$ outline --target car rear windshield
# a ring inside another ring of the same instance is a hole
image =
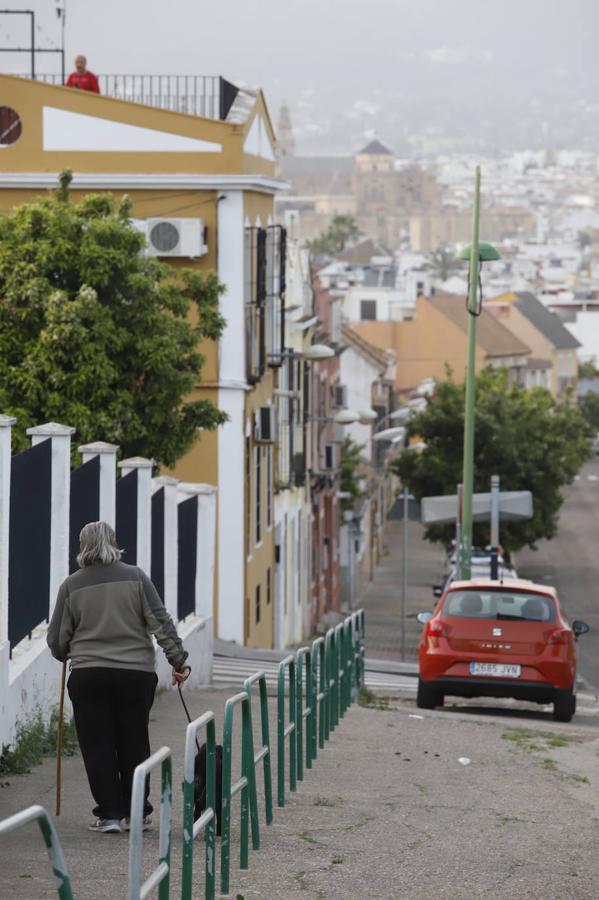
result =
[[[443,614],[449,616],[471,618],[551,622],[555,620],[555,609],[553,601],[549,596],[531,593],[510,591],[458,590],[449,592],[443,604]]]

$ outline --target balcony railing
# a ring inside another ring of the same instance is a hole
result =
[[[206,118],[225,120],[241,89],[220,76],[184,75],[161,75],[105,74],[97,76],[101,94],[118,99]],[[38,74],[36,80],[51,84],[63,85],[61,74]]]

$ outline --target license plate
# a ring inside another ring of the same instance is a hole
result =
[[[477,675],[495,677],[499,677],[516,678],[520,677],[521,671],[520,665],[510,664],[500,664],[480,662],[471,662],[469,667],[471,675]]]

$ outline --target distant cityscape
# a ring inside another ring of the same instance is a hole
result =
[[[482,269],[486,310],[529,346],[528,375],[517,376],[523,384],[548,384],[557,396],[576,381],[576,363],[599,360],[599,292],[596,287],[599,273],[598,154],[590,150],[522,150],[483,157],[455,152],[426,157],[397,155],[382,139],[372,138],[352,156],[303,156],[297,153],[293,121],[288,107],[281,108],[278,125],[278,174],[290,187],[276,199],[277,215],[293,237],[313,243],[339,216],[355,222],[361,234],[318,271],[321,281],[343,299],[342,317],[364,337],[398,354],[396,388],[413,388],[423,378],[438,375],[440,367],[421,365],[413,378],[401,364],[401,330],[411,331],[426,303],[439,305],[441,294],[463,298],[467,291],[466,266],[455,259],[457,251],[470,240],[473,172],[476,164],[482,167],[481,238],[492,242],[500,251],[502,260]],[[509,315],[510,303],[530,309],[533,302],[553,315],[543,321],[556,344],[553,350],[575,358],[560,359],[559,372],[548,375],[549,347],[536,346],[517,315]],[[395,323],[393,333],[381,323]]]

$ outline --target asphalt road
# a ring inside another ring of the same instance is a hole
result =
[[[560,514],[558,533],[553,540],[540,542],[537,551],[523,550],[517,556],[516,564],[520,575],[538,582],[554,585],[569,619],[584,619],[592,630],[578,641],[579,673],[590,687],[599,690],[599,457],[586,463],[573,484],[564,489],[564,502]]]

